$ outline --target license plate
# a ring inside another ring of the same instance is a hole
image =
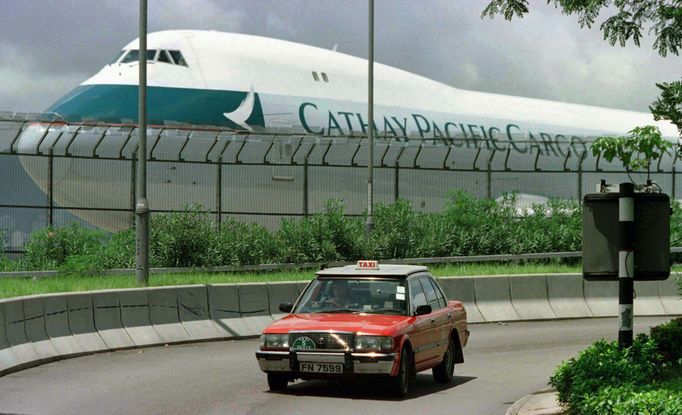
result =
[[[322,373],[339,374],[343,373],[343,364],[314,363],[310,363],[302,362],[298,365],[300,365],[300,372],[317,373]]]

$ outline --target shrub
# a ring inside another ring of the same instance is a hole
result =
[[[620,387],[606,387],[594,395],[587,396],[581,410],[581,415],[630,415],[634,414],[649,415],[677,415],[682,414],[682,393],[664,389],[639,391],[630,386],[622,386]]]
[[[128,268],[135,268],[135,263],[136,237],[134,229],[127,229],[113,235],[102,248],[99,254],[99,260],[101,268],[105,269]]]
[[[230,218],[221,224],[221,228],[214,233],[214,239],[211,245],[211,249],[214,254],[215,261],[215,265],[243,265],[260,264],[276,262],[279,256],[279,249],[276,238],[263,227],[257,224],[252,224],[239,222]]]
[[[283,221],[280,229],[276,235],[277,240],[280,247],[280,260],[284,262],[299,263],[338,260],[338,255],[336,249],[332,241],[332,235],[329,229],[320,225],[320,221],[313,218],[304,218],[300,220],[288,219]]]
[[[550,384],[557,389],[559,401],[563,404],[567,404],[574,410],[584,415],[584,404],[587,397],[596,393],[602,388],[641,385],[651,383],[659,372],[660,357],[657,352],[655,341],[644,334],[637,336],[631,347],[622,349],[618,346],[617,342],[598,341],[586,349],[577,356],[561,364],[550,379]]]
[[[64,264],[68,256],[79,255],[93,255],[98,252],[106,239],[105,233],[101,231],[88,229],[73,221],[69,226],[62,228],[49,227],[32,233],[29,241],[25,246],[25,255],[24,259],[27,266],[32,269],[54,269]]]
[[[658,350],[665,362],[677,363],[682,357],[682,318],[678,318],[672,320],[667,323],[652,327],[650,331],[651,338],[656,342]]]
[[[212,260],[209,256],[212,240],[212,225],[207,213],[203,211],[200,205],[194,204],[186,207],[185,211],[157,215],[152,218],[150,234],[150,265],[160,267],[194,267],[212,264]]]
[[[425,232],[428,228],[429,215],[415,211],[409,202],[405,200],[399,200],[390,205],[379,204],[375,207],[374,218],[374,228],[370,240],[370,246],[367,253],[378,259],[389,258],[404,258],[421,256],[421,247]]]

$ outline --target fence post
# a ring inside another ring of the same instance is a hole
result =
[[[218,229],[222,228],[221,227],[222,219],[222,155],[218,158],[217,171],[217,176],[216,199],[217,219]]]
[[[673,200],[676,200],[675,190],[676,186],[676,170],[673,164],[672,171],[672,187],[671,196]]]
[[[130,193],[130,209],[131,215],[130,219],[131,223],[131,227],[135,228],[135,206],[137,197],[136,186],[137,159],[137,149],[132,153],[131,166],[131,170]]]
[[[491,158],[487,164],[486,171],[487,183],[486,196],[488,200],[492,199],[492,189],[491,191],[492,183],[491,165],[490,161],[492,157]]]
[[[54,190],[54,178],[53,174],[54,170],[53,161],[53,149],[51,145],[48,152],[48,213],[47,218],[48,226],[53,227],[53,218],[54,196],[53,198]]]
[[[309,215],[309,180],[308,155],[306,155],[304,159],[303,184],[303,212],[305,218]]]
[[[397,202],[399,198],[399,164],[397,158],[394,165],[394,202]]]
[[[578,199],[579,203],[581,202],[582,198],[582,163],[580,163],[578,167],[577,175],[578,179]]]

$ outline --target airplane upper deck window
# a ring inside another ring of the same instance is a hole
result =
[[[313,79],[317,82],[319,81],[319,77],[317,73],[318,72],[313,71],[312,73]]]
[[[324,82],[329,82],[329,80],[326,73],[322,72],[321,75]]]

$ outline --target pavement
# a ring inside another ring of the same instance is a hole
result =
[[[549,389],[544,389],[525,396],[518,400],[506,411],[505,415],[555,415],[567,413],[567,409],[559,405],[556,391]]]

